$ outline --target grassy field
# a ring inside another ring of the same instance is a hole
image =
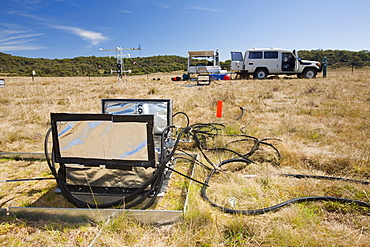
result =
[[[227,172],[219,174],[210,182],[209,197],[226,207],[231,207],[229,198],[234,200],[233,209],[253,209],[270,206],[289,199],[306,196],[327,196],[340,197],[370,202],[370,189],[368,185],[351,182],[313,179],[299,179],[277,176],[281,173],[323,175],[370,181],[370,71],[366,69],[352,70],[328,71],[328,78],[319,77],[310,80],[284,77],[261,80],[237,80],[212,82],[210,86],[197,86],[195,82],[174,82],[169,79],[182,74],[161,74],[126,77],[123,82],[118,82],[116,77],[94,78],[41,78],[5,77],[6,86],[0,90],[0,152],[43,152],[44,137],[50,126],[50,112],[89,113],[101,113],[101,98],[161,98],[173,100],[174,112],[185,112],[189,117],[191,123],[221,123],[227,126],[225,133],[243,133],[259,138],[276,138],[271,142],[282,154],[280,161],[273,156],[270,147],[263,147],[260,154],[253,158],[256,163],[242,168],[228,167]],[[276,211],[256,216],[227,214],[209,205],[200,195],[201,186],[192,183],[189,199],[189,206],[182,220],[170,225],[159,226],[147,225],[123,216],[112,219],[109,223],[74,223],[55,220],[44,220],[36,221],[5,217],[0,220],[0,243],[4,246],[88,246],[94,240],[94,246],[370,246],[370,233],[369,208],[336,202],[320,201],[293,204]],[[52,181],[0,183],[0,208],[19,206],[44,206],[73,207],[54,191],[56,184]],[[0,180],[51,176],[46,163],[42,161],[0,159]],[[223,100],[223,118],[215,118],[217,100]],[[216,163],[224,159],[224,154],[209,153],[209,157]],[[185,119],[176,116],[173,123],[179,126],[185,126]],[[204,170],[198,169],[195,177],[201,180],[207,176]],[[239,172],[228,172],[237,168]],[[240,107],[244,109],[242,117]]]

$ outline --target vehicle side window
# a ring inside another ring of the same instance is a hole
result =
[[[262,51],[258,51],[254,52],[250,52],[249,55],[249,59],[262,59]]]
[[[264,58],[267,59],[277,59],[278,57],[278,52],[276,51],[265,51],[264,54]]]

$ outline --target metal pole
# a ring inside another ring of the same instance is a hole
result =
[[[328,58],[324,57],[323,66],[323,77],[326,78],[327,76],[327,59]]]

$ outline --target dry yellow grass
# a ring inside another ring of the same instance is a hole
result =
[[[261,158],[257,164],[246,167],[245,174],[258,174],[256,178],[241,178],[234,174],[220,179],[223,183],[216,184],[217,180],[213,180],[215,190],[210,190],[210,194],[227,205],[229,197],[237,197],[238,207],[252,209],[277,203],[290,198],[311,195],[328,195],[348,197],[369,202],[370,185],[308,179],[302,180],[273,176],[281,172],[338,176],[366,180],[370,179],[370,122],[370,70],[354,70],[353,76],[350,70],[329,71],[327,79],[320,77],[310,80],[281,77],[277,79],[217,81],[208,86],[196,86],[194,82],[174,82],[169,79],[176,74],[158,74],[149,76],[134,76],[125,78],[124,82],[118,83],[116,77],[100,78],[38,78],[33,83],[31,78],[5,78],[6,86],[0,90],[0,152],[42,152],[44,137],[49,126],[50,112],[101,113],[101,98],[173,98],[174,113],[180,111],[187,113],[192,123],[200,122],[205,123],[216,122],[228,125],[228,131],[235,133],[242,129],[246,134],[261,138],[270,137],[282,139],[274,143],[282,154],[279,168]],[[326,202],[315,202],[292,205],[281,210],[258,216],[229,215],[212,208],[199,196],[200,186],[193,185],[189,209],[182,221],[168,226],[147,226],[123,217],[114,219],[109,225],[97,224],[74,224],[56,221],[0,220],[0,243],[7,246],[30,245],[87,246],[102,228],[102,232],[95,246],[368,246],[370,242],[369,210],[350,205]],[[41,195],[63,206],[63,198],[56,197],[52,192],[55,186],[53,182],[40,181],[14,184],[0,184],[0,205],[5,206],[20,206],[35,205]],[[25,177],[48,176],[48,170],[45,162],[14,161],[2,159],[0,163],[1,179]],[[224,100],[223,117],[219,119],[214,116],[217,100]],[[186,123],[180,115],[174,119],[174,124],[182,126]],[[225,158],[217,154],[209,155],[216,162]],[[240,107],[245,109],[243,117],[236,121],[241,112]],[[203,180],[205,175],[200,172],[196,176]],[[232,185],[235,190],[228,190]]]

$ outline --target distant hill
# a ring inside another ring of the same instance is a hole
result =
[[[4,74],[7,73],[12,75],[25,76],[31,75],[32,71],[36,71],[37,76],[111,76],[111,69],[116,70],[117,59],[113,57],[97,57],[93,56],[89,57],[78,57],[70,59],[55,59],[33,58],[28,58],[9,55],[10,54],[0,53],[0,73]],[[152,57],[123,58],[124,70],[131,70],[133,75],[137,75],[156,72],[168,72],[182,70],[186,70],[187,58],[176,56],[154,56]]]
[[[72,76],[111,76],[111,69],[116,70],[116,58],[112,57],[78,57],[70,59],[56,59],[34,58],[28,58],[16,56],[0,52],[0,75],[7,76],[30,76],[33,70],[36,71],[36,75],[41,77],[48,76],[59,76],[63,77]],[[123,58],[124,70],[131,70],[131,75],[139,75],[160,72],[170,72],[183,70],[186,74],[187,58],[173,55],[130,58]],[[300,58],[308,60],[323,61],[323,57],[327,57],[328,65],[334,68],[346,66],[370,66],[370,50],[365,50],[357,52],[341,50],[303,50],[298,51]],[[230,66],[230,60],[221,63],[222,68],[228,70]]]

